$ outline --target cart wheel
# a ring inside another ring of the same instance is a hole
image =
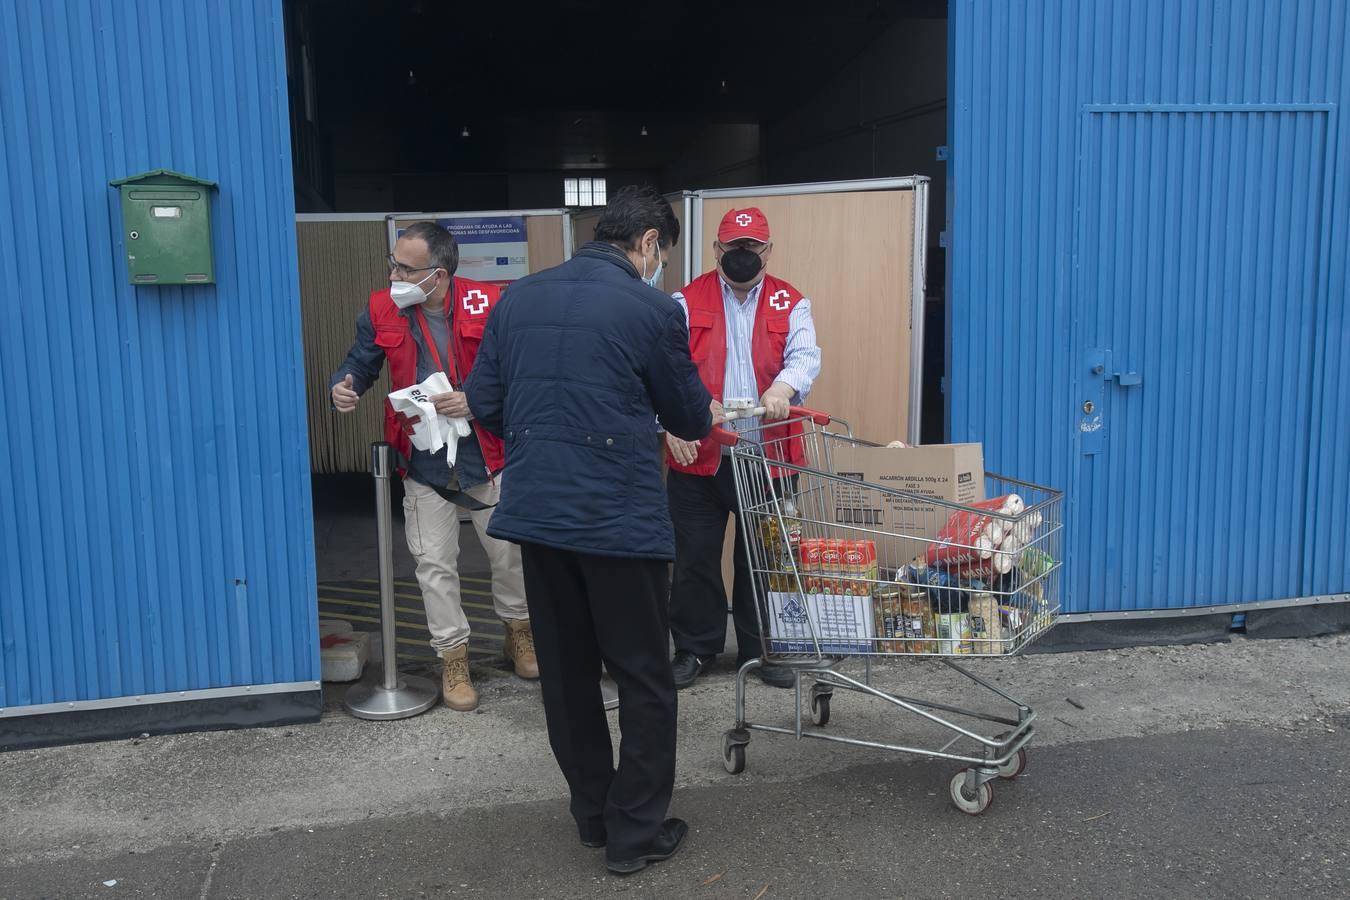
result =
[[[743,773],[746,766],[746,744],[734,742],[730,734],[724,735],[723,754],[724,767],[729,774],[736,775]]]
[[[823,727],[829,723],[831,694],[813,694],[810,701],[810,706],[812,721],[816,726]]]
[[[1019,777],[1025,770],[1027,766],[1027,753],[1025,748],[1021,748],[1016,755],[1003,765],[999,767],[998,773],[1000,778],[1010,780]]]
[[[950,784],[950,796],[957,809],[966,814],[974,816],[984,813],[992,803],[993,795],[992,784],[988,782],[981,783],[973,795],[968,794],[965,787],[967,770],[961,770],[954,775]]]

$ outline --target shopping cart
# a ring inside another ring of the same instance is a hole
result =
[[[762,658],[747,662],[736,675],[736,726],[724,734],[723,761],[728,773],[742,773],[752,730],[793,735],[954,761],[964,766],[949,782],[950,799],[961,812],[977,816],[991,805],[994,780],[1016,778],[1025,769],[1036,716],[1030,707],[957,663],[956,659],[1017,655],[1054,624],[1059,611],[1062,574],[1062,493],[1049,488],[986,473],[984,496],[994,499],[962,504],[863,481],[834,468],[841,448],[880,446],[854,437],[847,424],[815,411],[794,407],[786,421],[739,434],[718,428],[712,438],[729,447],[739,506],[739,523],[748,553],[762,644]],[[992,712],[891,693],[872,684],[872,657],[933,657],[989,693],[980,693],[1001,708]],[[825,731],[834,690],[847,690],[873,697],[924,721],[937,738],[915,734],[914,746],[847,737]],[[746,713],[746,676],[766,661],[795,671],[795,712],[792,727],[748,721]],[[863,658],[860,677],[840,670],[846,659]],[[731,419],[763,416],[763,408],[731,412]]]

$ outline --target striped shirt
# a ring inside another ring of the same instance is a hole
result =
[[[744,301],[738,299],[725,281],[719,275],[726,325],[727,353],[723,389],[723,401],[752,400],[756,406],[760,397],[751,354],[753,329],[759,300],[763,287],[763,280],[751,290]],[[796,406],[803,403],[820,371],[821,351],[817,344],[810,300],[803,297],[790,314],[788,336],[784,352],[783,368],[776,380],[791,386],[796,393],[791,402]],[[740,432],[750,440],[759,440],[759,419],[745,419],[726,423],[726,428]],[[688,325],[688,304],[681,292],[672,295],[684,311]]]

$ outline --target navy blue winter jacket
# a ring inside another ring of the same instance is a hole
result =
[[[662,439],[656,423],[685,440],[703,439],[711,429],[710,398],[691,360],[685,316],[674,299],[642,282],[626,257],[607,243],[589,243],[566,263],[515,282],[491,313],[474,367],[465,388],[473,415],[482,426],[505,438],[506,456],[501,497],[487,531],[497,538],[604,556],[674,559],[674,538],[661,477]]]

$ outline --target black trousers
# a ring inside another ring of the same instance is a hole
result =
[[[526,591],[538,661],[550,745],[571,792],[571,811],[581,829],[604,824],[608,837],[607,856],[612,859],[629,859],[641,854],[655,837],[668,812],[675,776],[677,698],[668,652],[667,562],[663,561],[601,557],[525,543],[521,548]],[[618,687],[621,739],[617,770],[600,685],[602,663]]]
[[[676,539],[676,557],[670,595],[670,620],[675,649],[707,657],[721,653],[725,646],[727,601],[722,574],[722,554],[727,514],[738,514],[733,468],[725,459],[715,476],[696,476],[670,470],[667,480],[668,501]],[[748,555],[739,521],[736,523],[732,615],[738,648],[737,665],[761,656],[760,629],[757,617]]]

